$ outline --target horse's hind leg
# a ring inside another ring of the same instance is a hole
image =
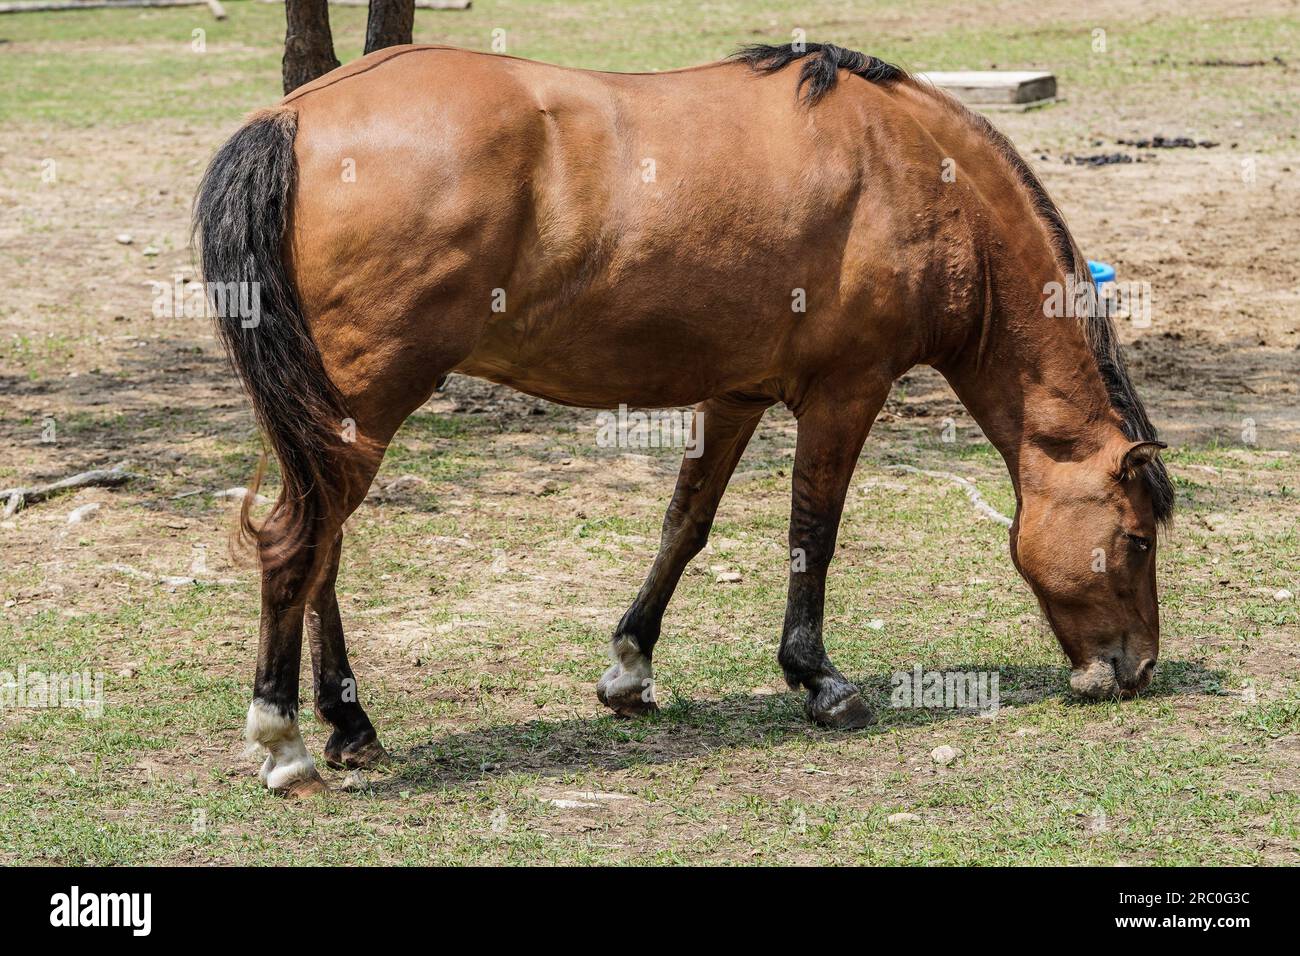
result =
[[[245,731],[246,740],[269,753],[258,776],[269,789],[291,796],[310,796],[327,790],[300,733],[297,717],[299,709],[299,675],[304,624],[312,638],[318,692],[323,683],[325,707],[317,707],[326,721],[345,731],[338,752],[341,757],[350,749],[355,757],[366,751],[362,728],[370,723],[357,703],[346,700],[356,694],[347,662],[334,588],[341,545],[341,525],[361,503],[378,468],[385,449],[402,416],[393,415],[391,421],[358,414],[359,422],[384,421],[383,427],[358,428],[367,449],[336,454],[329,472],[337,478],[336,500],[326,516],[312,522],[309,537],[295,543],[292,553],[263,562],[261,628],[254,694]],[[285,536],[270,522],[258,536],[264,556],[275,551]],[[332,707],[336,685],[339,708]],[[333,724],[331,717],[338,717],[343,723]]]
[[[336,538],[319,588],[308,602],[304,620],[312,659],[315,708],[316,717],[333,729],[324,749],[326,763],[333,768],[357,768],[377,766],[387,762],[388,756],[378,739],[374,727],[360,703],[357,681],[350,666],[335,587],[343,537],[341,533]]]
[[[778,658],[790,687],[807,689],[805,708],[810,718],[823,726],[854,729],[874,721],[857,688],[842,675],[826,655],[822,635],[826,573],[834,551],[845,497],[856,462],[869,428],[889,391],[887,383],[867,399],[834,397],[824,393],[810,397],[798,410],[798,436],[792,486],[792,512],[788,539],[792,556],[786,615]]]
[[[655,710],[651,656],[659,636],[663,613],[688,562],[704,547],[719,503],[731,475],[763,413],[771,403],[766,400],[746,400],[727,396],[709,400],[696,407],[694,445],[684,456],[674,494],[664,518],[659,549],[651,569],[636,598],[618,625],[611,645],[614,661],[597,685],[598,699],[623,717]]]
[[[250,744],[266,751],[267,755],[258,776],[269,789],[300,798],[327,790],[303,741],[298,724],[299,698],[298,694],[304,608],[315,562],[312,555],[321,542],[319,537],[263,571],[261,621],[253,700],[247,715],[245,736]],[[276,541],[278,528],[270,521],[260,534],[264,541]]]

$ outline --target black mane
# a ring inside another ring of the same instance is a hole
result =
[[[751,69],[764,74],[777,72],[796,60],[803,61],[798,89],[801,93],[807,85],[806,101],[811,105],[836,86],[840,68],[874,83],[884,83],[896,81],[907,77],[905,71],[878,58],[830,44],[806,43],[801,45],[787,44],[778,46],[759,44],[744,47],[733,55],[733,59],[746,63]]]
[[[1086,340],[1093,354],[1111,403],[1121,419],[1124,433],[1131,441],[1155,441],[1159,439],[1129,375],[1112,321],[1104,308],[1100,308],[1088,268],[1060,212],[1031,168],[1007,138],[985,118],[951,99],[954,108],[963,111],[1008,164],[1031,198],[1035,211],[1046,227],[1063,272],[1072,278],[1086,301],[1078,311]],[[763,74],[775,73],[796,61],[803,61],[798,88],[810,106],[835,87],[841,68],[874,83],[889,83],[908,78],[905,70],[872,56],[829,44],[805,43],[796,48],[792,43],[778,46],[758,44],[741,48],[732,58]],[[1163,525],[1171,520],[1176,495],[1164,463],[1157,457],[1142,468],[1142,478],[1148,490],[1157,522]]]
[[[1120,417],[1124,434],[1132,441],[1159,441],[1157,430],[1151,422],[1129,374],[1112,320],[1097,294],[1086,260],[1081,254],[1059,210],[1036,175],[1007,138],[985,117],[967,110],[968,115],[1008,164],[1030,196],[1034,209],[1046,227],[1064,273],[1073,280],[1076,299],[1075,315],[1079,315],[1085,339],[1093,354],[1112,407]],[[1156,457],[1141,468],[1141,476],[1151,499],[1154,517],[1159,525],[1168,525],[1172,518],[1175,501],[1175,492],[1164,462]]]

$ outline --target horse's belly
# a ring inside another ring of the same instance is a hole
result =
[[[553,370],[554,374],[548,374],[545,368],[508,366],[497,363],[466,362],[457,367],[456,371],[512,387],[524,393],[561,404],[592,408],[615,408],[622,405],[632,408],[659,408],[694,405],[722,391],[687,382],[635,383],[628,385],[610,381],[604,375],[589,375],[569,370]]]
[[[474,352],[458,365],[455,371],[488,379],[555,402],[586,407],[665,407],[695,404],[717,394],[739,390],[762,390],[762,382],[772,376],[776,344],[749,322],[715,315],[712,323],[687,313],[653,314],[615,309],[604,315],[571,314],[543,319],[531,315],[490,323]]]

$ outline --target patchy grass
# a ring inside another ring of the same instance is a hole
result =
[[[0,586],[12,602],[0,627],[0,662],[52,671],[102,671],[107,709],[99,719],[70,710],[12,710],[0,719],[6,762],[0,841],[7,862],[469,863],[473,862],[1248,863],[1293,860],[1300,821],[1294,749],[1300,718],[1294,675],[1258,669],[1297,628],[1295,604],[1271,599],[1296,554],[1295,524],[1272,520],[1274,487],[1264,477],[1250,487],[1202,482],[1162,555],[1166,649],[1155,687],[1139,702],[1085,705],[1069,698],[1060,655],[1006,558],[1005,531],[973,514],[958,489],[888,469],[894,458],[970,474],[999,506],[1008,507],[1005,476],[984,456],[936,448],[926,436],[883,427],[864,456],[849,503],[826,614],[831,656],[874,697],[881,724],[865,734],[835,734],[808,727],[774,664],[785,578],[784,531],[792,421],[771,412],[728,495],[709,549],[682,581],[657,658],[665,709],[647,722],[606,717],[590,692],[606,637],[649,563],[674,464],[667,454],[621,455],[559,438],[563,456],[539,457],[532,424],[546,436],[595,430],[579,412],[518,410],[488,419],[426,411],[414,421],[373,499],[353,520],[340,588],[363,695],[398,766],[311,808],[287,804],[261,792],[237,743],[255,642],[255,581],[220,552],[229,507],[199,495],[157,512],[176,487],[220,484],[215,469],[149,475],[148,494],[99,495],[109,513],[74,535],[57,529],[71,500],[20,516],[27,535],[53,542],[45,555],[3,569]],[[890,707],[891,674],[913,668],[999,672],[1002,706],[996,716]],[[162,575],[187,574],[201,545],[212,584],[171,589],[106,569],[122,559]],[[1215,509],[1241,525],[1231,536],[1202,526],[1197,516]],[[185,420],[171,419],[155,441],[183,445]],[[929,752],[944,743],[964,752],[951,766],[936,766]],[[559,486],[543,496],[527,490],[541,469]],[[713,566],[742,571],[739,585],[715,584]],[[326,732],[308,715],[303,730],[318,750]],[[419,485],[386,496],[385,484],[415,474]],[[493,393],[457,379],[453,395]],[[917,813],[920,823],[888,825],[894,812]],[[1187,458],[1241,462],[1201,448]],[[588,791],[623,799],[583,800]]]

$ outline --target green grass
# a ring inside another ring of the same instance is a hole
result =
[[[415,40],[489,50],[495,29],[503,29],[510,54],[581,67],[619,71],[668,69],[719,59],[747,41],[786,42],[797,27],[811,40],[829,40],[867,51],[913,69],[1049,68],[1056,72],[1066,97],[1096,99],[1109,108],[1141,105],[1173,80],[1201,103],[1196,122],[1204,127],[1249,115],[1256,124],[1294,124],[1299,106],[1276,82],[1259,84],[1260,72],[1197,66],[1204,60],[1284,56],[1300,42],[1300,19],[1292,15],[1241,17],[1125,17],[1106,24],[1106,52],[1093,50],[1094,15],[1068,9],[1056,23],[1030,27],[952,25],[940,0],[901,5],[910,16],[902,30],[879,26],[896,21],[901,4],[882,0],[854,4],[851,10],[836,2],[754,4],[737,0],[706,5],[658,0],[598,0],[586,3],[533,0],[479,0],[469,12],[416,11]],[[98,125],[157,120],[185,123],[228,123],[280,96],[280,62],[284,32],[283,11],[278,6],[233,0],[227,21],[213,21],[204,7],[6,16],[0,30],[16,48],[0,58],[0,120]],[[362,8],[337,8],[330,11],[336,54],[345,63],[361,54],[366,13]],[[196,29],[203,31],[201,53],[194,49]]]
[[[0,670],[24,661],[49,671],[93,668],[106,672],[108,710],[97,720],[69,710],[27,710],[0,717],[0,745],[6,750],[0,841],[9,862],[486,863],[840,862],[905,864],[1260,863],[1300,837],[1300,798],[1275,746],[1300,731],[1295,678],[1264,681],[1254,703],[1241,698],[1247,651],[1297,627],[1295,608],[1258,595],[1225,605],[1215,601],[1220,576],[1260,580],[1296,553],[1294,528],[1251,531],[1238,540],[1251,546],[1210,571],[1200,546],[1214,539],[1189,518],[1164,558],[1166,658],[1152,692],[1134,703],[1082,705],[1068,697],[1061,657],[1005,556],[1005,532],[973,515],[957,489],[880,470],[870,459],[917,455],[925,467],[962,468],[994,498],[1005,479],[995,463],[904,444],[886,435],[873,443],[855,481],[901,481],[902,492],[854,487],[826,609],[831,656],[875,698],[881,724],[868,734],[838,735],[807,727],[795,695],[780,691],[775,655],[783,599],[785,482],[773,472],[732,489],[701,569],[715,563],[745,569],[740,585],[716,586],[711,572],[688,573],[669,612],[657,662],[666,706],[656,719],[628,724],[602,715],[589,696],[606,636],[653,555],[659,503],[575,516],[564,496],[502,495],[436,463],[444,457],[476,459],[489,438],[472,419],[422,415],[400,439],[426,448],[424,504],[367,505],[354,520],[341,588],[365,701],[400,764],[359,791],[307,809],[265,796],[237,752],[257,608],[253,581],[172,591],[97,571],[100,556],[67,557],[58,580],[101,596],[69,603],[77,612],[12,610],[0,624]],[[931,669],[1000,671],[1003,708],[994,720],[939,710],[899,711],[888,707],[889,674],[919,663]],[[551,795],[591,789],[629,794],[627,805],[575,814],[549,805]],[[789,428],[775,415],[741,468],[781,459]],[[184,541],[164,544],[146,566],[180,574],[189,551]],[[1266,496],[1234,488],[1218,506],[1249,514]],[[405,651],[376,638],[406,620],[420,637]],[[938,742],[961,748],[963,757],[943,770],[928,759]],[[563,589],[527,587],[542,573],[587,577]],[[11,567],[0,575],[5,595],[35,586]],[[224,506],[207,503],[195,513],[216,530]],[[325,730],[304,714],[308,743],[319,749]],[[889,825],[888,815],[915,812],[920,824]],[[666,493],[667,479],[639,489],[638,498]],[[142,500],[125,517],[148,524]],[[602,613],[575,616],[575,606],[595,603]],[[581,465],[603,468],[591,445]]]

